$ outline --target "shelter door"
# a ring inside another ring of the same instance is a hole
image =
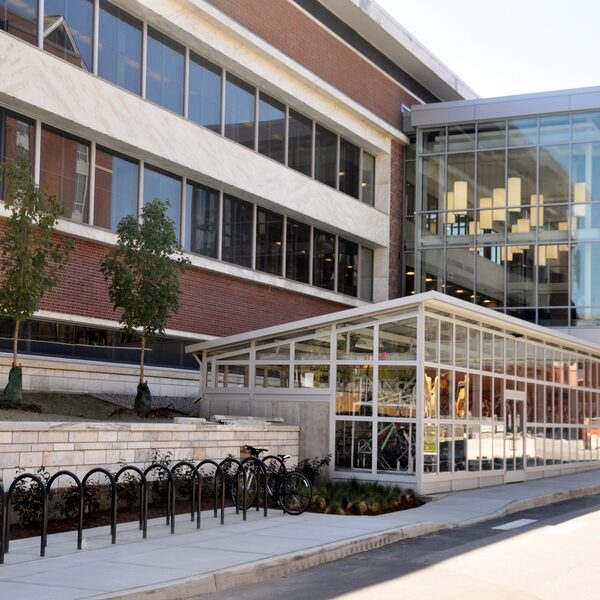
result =
[[[525,466],[525,433],[526,397],[525,392],[507,391],[505,395],[505,436],[506,482],[524,481],[525,477],[524,464]]]

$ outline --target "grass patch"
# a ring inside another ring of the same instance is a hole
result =
[[[374,482],[364,482],[354,479],[347,481],[338,480],[319,482],[315,487],[311,511],[344,515],[376,515],[420,506],[424,502],[416,496],[413,490],[408,489],[404,490],[396,486],[389,486]]]

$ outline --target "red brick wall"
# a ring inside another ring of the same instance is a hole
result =
[[[168,327],[178,330],[220,336],[224,336],[345,309],[347,306],[304,295],[266,286],[191,267],[184,275],[182,281],[183,292],[180,312],[170,318]],[[60,279],[60,283],[45,296],[41,309],[82,316],[109,319],[118,318],[112,309],[108,296],[108,287],[99,271],[100,263],[108,248],[89,241],[77,240],[72,256]]]
[[[391,155],[391,181],[390,204],[390,235],[389,258],[389,298],[400,297],[402,289],[401,282],[401,262],[400,257],[403,250],[403,209],[404,161],[405,147],[397,142],[392,140]]]
[[[249,29],[358,102],[395,126],[401,128],[401,104],[418,104],[415,98],[331,33],[324,27],[288,0],[208,0],[214,5]]]

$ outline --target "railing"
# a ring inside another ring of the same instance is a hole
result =
[[[203,485],[212,480],[213,496],[213,514],[216,519],[220,510],[220,524],[224,525],[226,489],[228,484],[235,485],[241,492],[235,503],[235,510],[238,515],[241,505],[244,521],[247,515],[246,490],[247,478],[243,475],[248,467],[248,459],[242,461],[229,457],[219,462],[209,459],[202,460],[195,465],[188,461],[180,461],[171,468],[163,464],[155,463],[143,470],[134,465],[125,465],[115,473],[100,467],[93,468],[81,479],[71,471],[61,470],[53,474],[46,483],[39,475],[28,473],[20,473],[6,490],[0,480],[0,564],[4,564],[5,554],[9,552],[10,533],[9,520],[12,499],[19,482],[29,479],[32,483],[28,491],[32,494],[42,494],[40,557],[44,557],[48,536],[48,524],[49,498],[52,486],[59,477],[68,477],[74,482],[78,496],[77,521],[77,550],[82,549],[85,508],[85,495],[93,475],[102,474],[107,478],[110,491],[110,529],[111,543],[116,544],[117,531],[118,491],[119,480],[124,473],[135,473],[139,478],[139,528],[142,533],[142,539],[146,539],[148,530],[148,497],[149,485],[157,480],[147,478],[150,473],[157,471],[163,474],[167,483],[167,497],[165,511],[166,526],[170,526],[171,535],[175,533],[175,509],[178,481],[181,482],[180,471],[186,467],[191,473],[192,480],[191,491],[191,521],[196,520],[196,528],[201,529],[201,514]],[[252,465],[266,478],[267,468],[262,460],[252,456]],[[267,516],[267,487],[263,484],[263,499],[264,517]],[[211,466],[215,472],[212,476],[206,475],[201,469]],[[258,512],[260,494],[257,493],[255,504]]]

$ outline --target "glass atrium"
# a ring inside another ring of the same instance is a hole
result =
[[[600,466],[600,390],[600,347],[437,292],[426,293],[199,344],[187,347],[201,362],[203,403],[216,413],[290,418],[289,406],[324,404],[328,418],[328,441],[302,449],[306,456],[314,456],[322,446],[333,455],[331,476],[388,481],[429,493],[557,475]],[[298,411],[301,435],[310,440],[322,424]]]

